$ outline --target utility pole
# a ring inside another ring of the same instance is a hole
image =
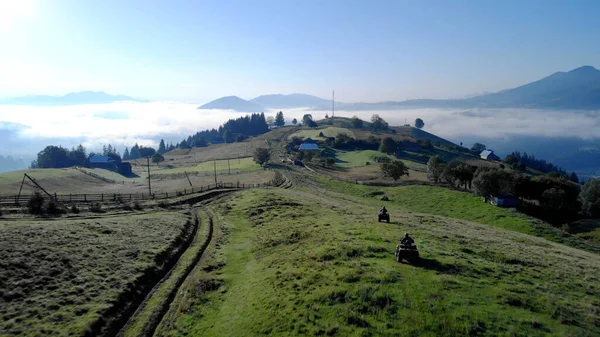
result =
[[[150,169],[150,165],[149,163],[150,157],[147,157],[147,161],[148,175],[148,180],[149,192],[150,196],[152,196],[151,187],[151,182]]]
[[[216,160],[213,160],[214,166],[214,175],[215,185],[217,184],[217,180],[216,167]]]

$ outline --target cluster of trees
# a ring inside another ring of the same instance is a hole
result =
[[[379,165],[384,177],[390,177],[395,181],[404,175],[409,176],[409,170],[407,166],[403,162],[399,160],[391,160],[389,161],[385,161]]]
[[[175,146],[171,143],[168,147],[163,140],[161,139],[158,152],[153,148],[140,146],[136,143],[131,149],[126,148],[123,156],[123,160],[134,160],[149,157],[143,154],[148,154],[147,149],[151,149],[155,152],[160,153],[158,154],[163,154],[171,150],[175,149]],[[155,153],[152,154],[151,156]]]
[[[535,158],[535,155],[528,155],[525,151],[522,155],[519,151],[516,151],[506,156],[503,162],[510,167],[516,170],[525,171],[527,167],[546,173],[556,172],[560,176],[567,178],[576,183],[580,182],[577,176],[574,171],[569,175],[565,170],[545,160]]]
[[[380,146],[381,141],[377,138],[371,135],[365,140],[354,139],[354,138],[343,133],[339,133],[335,138],[335,142],[331,145],[335,148],[340,149],[364,149],[377,150]]]
[[[440,182],[444,182],[453,186],[464,186],[464,188],[470,188],[476,171],[476,167],[467,164],[461,161],[455,159],[448,163],[438,155],[433,155],[429,160],[427,164],[427,174],[429,179],[437,183]]]
[[[488,200],[499,195],[512,195],[521,201],[519,206],[522,211],[551,223],[559,225],[579,218],[583,216],[600,217],[600,181],[592,180],[582,187],[566,178],[553,172],[542,176],[532,177],[519,172],[487,167],[474,167],[458,160],[453,160],[447,164],[440,156],[432,156],[428,162],[427,167],[428,178],[435,182],[444,182],[454,186],[462,185],[467,189],[473,189],[474,193]]]
[[[57,146],[49,145],[37,154],[37,159],[31,163],[30,168],[63,168],[75,166],[84,166],[89,158],[96,155],[101,155],[108,156],[117,162],[121,162],[121,156],[112,145],[103,146],[103,151],[100,153],[96,153],[92,152],[88,153],[86,148],[81,144],[70,150],[61,146]]]
[[[316,122],[313,120],[313,116],[310,114],[305,114],[302,119],[302,123],[307,126],[313,128],[318,126]]]
[[[208,129],[189,136],[181,142],[176,144],[172,148],[168,147],[167,151],[177,148],[188,149],[194,147],[205,147],[212,143],[219,143],[224,142],[228,143],[239,142],[244,140],[251,136],[255,136],[269,132],[269,126],[263,112],[229,120],[217,129]],[[283,113],[279,112],[273,122],[276,125],[284,125]],[[165,153],[160,151],[159,146],[159,153]]]

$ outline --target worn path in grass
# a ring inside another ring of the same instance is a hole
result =
[[[161,336],[298,336],[311,335],[356,336],[596,336],[600,333],[600,258],[596,255],[512,230],[446,217],[411,212],[399,204],[389,204],[393,223],[376,223],[378,205],[351,196],[332,193],[317,188],[284,190],[272,188],[239,192],[220,207],[219,241],[210,249],[212,259],[202,261],[186,291],[170,328],[161,332]],[[421,252],[422,262],[418,265],[399,264],[393,260],[394,245],[406,230],[412,234]]]

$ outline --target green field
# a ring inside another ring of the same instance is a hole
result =
[[[151,174],[155,176],[177,174],[181,174],[185,172],[192,173],[213,173],[215,169],[215,163],[217,174],[221,174],[228,173],[230,169],[232,173],[237,172],[244,172],[255,171],[261,169],[260,165],[259,165],[254,162],[252,157],[246,157],[246,158],[223,160],[209,161],[201,163],[195,166],[169,169],[165,168],[154,170],[151,169]]]
[[[343,133],[348,135],[354,137],[353,133],[350,129],[338,127],[328,127],[324,128],[318,128],[316,129],[308,128],[295,132],[288,137],[288,139],[295,137],[306,138],[319,139],[323,138],[318,136],[321,132],[327,137],[336,137],[338,134]]]
[[[304,336],[308,335],[351,336],[596,336],[600,333],[600,259],[597,255],[570,248],[535,237],[486,225],[435,216],[408,213],[400,204],[390,204],[393,223],[376,222],[377,205],[359,201],[349,196],[277,189],[243,191],[221,207],[223,242],[213,248],[222,263],[202,269],[182,300],[185,304],[173,320],[172,329],[165,336]],[[419,265],[399,264],[392,257],[397,240],[408,230],[420,248],[422,260]]]
[[[189,218],[181,212],[158,212],[153,213],[94,219],[63,219],[59,221],[14,221],[0,224],[0,336],[82,336],[95,321],[112,319],[104,312],[117,303],[117,297],[127,289],[132,289],[142,275],[154,272],[159,264],[174,253],[176,238],[189,231],[184,225]]]
[[[394,156],[388,155],[378,151],[372,150],[358,150],[356,151],[336,151],[336,155],[338,160],[336,163],[338,166],[347,168],[365,166],[367,161],[372,164],[370,165],[376,164],[371,157],[376,156],[385,156],[393,160],[398,160]],[[410,169],[422,171],[426,169],[426,165],[407,160],[402,159],[401,161],[405,163]]]
[[[564,233],[537,219],[530,217],[510,208],[502,208],[483,202],[481,198],[467,192],[456,191],[441,187],[416,185],[395,187],[374,187],[347,183],[321,178],[321,183],[329,189],[335,191],[360,197],[371,204],[384,205],[392,205],[401,210],[399,217],[406,211],[423,213],[476,222],[523,233],[542,237],[549,240],[600,253],[600,246]],[[385,202],[380,200],[385,193],[391,201]]]

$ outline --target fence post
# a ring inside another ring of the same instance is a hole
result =
[[[87,202],[87,194],[84,194],[84,202]]]
[[[187,195],[187,189],[184,189],[184,196]]]
[[[141,200],[144,200],[144,194],[142,191],[141,196]]]
[[[18,200],[17,196],[13,197],[15,198],[15,205],[17,205],[19,203]]]
[[[132,194],[130,193],[129,201],[133,200],[132,199]]]
[[[72,195],[70,192],[69,197],[69,202],[72,202]]]
[[[54,193],[54,197],[55,201],[58,201],[57,194],[58,193]]]
[[[194,193],[193,186],[191,189],[191,194],[193,194]]]

